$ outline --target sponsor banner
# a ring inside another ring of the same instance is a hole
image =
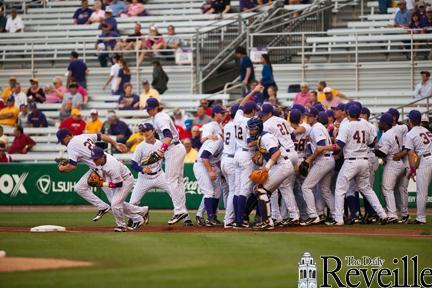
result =
[[[12,163],[8,164],[0,164],[0,205],[64,205],[87,204],[74,190],[74,185],[88,170],[87,166],[79,165],[77,170],[67,173],[58,173],[56,164],[27,164]],[[200,191],[192,169],[192,164],[185,164],[184,181],[187,200],[187,205],[189,209],[195,209],[199,206],[202,196]],[[172,209],[172,203],[170,198],[166,192],[156,189],[148,192],[141,202],[154,208],[167,209]],[[374,189],[377,193],[382,203],[384,203],[384,197],[382,196],[381,189],[382,165],[378,170],[375,178]],[[416,187],[414,182],[410,183],[408,188],[409,192],[409,207],[415,207],[416,199]],[[94,188],[94,193],[106,201],[103,191]],[[432,207],[432,189],[429,188],[428,207]],[[138,175],[133,171],[134,177]]]

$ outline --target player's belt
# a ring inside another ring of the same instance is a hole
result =
[[[324,154],[323,157],[329,157],[333,155],[330,154]]]
[[[249,152],[249,149],[245,148],[240,148],[243,150],[241,151]]]
[[[368,160],[368,158],[366,157],[362,157],[358,158],[347,158],[347,160]]]
[[[176,141],[171,144],[176,145],[180,144],[180,141]]]
[[[235,155],[231,154],[224,153],[223,155],[230,158],[234,158],[234,156]]]
[[[431,153],[425,153],[427,154],[423,154],[422,157],[428,157],[432,155]]]
[[[158,171],[150,173],[145,173],[145,175],[153,176],[157,174],[162,170],[160,168]]]

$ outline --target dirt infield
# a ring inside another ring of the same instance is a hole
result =
[[[82,267],[86,267],[94,265],[91,262],[62,259],[38,258],[16,257],[4,257],[0,259],[0,272],[5,272],[26,271],[35,270],[58,269],[63,268]]]
[[[329,227],[321,225],[315,225],[317,226],[299,227],[286,227],[264,232],[265,233],[272,233],[323,234],[355,235],[370,236],[402,237],[421,238],[428,238],[432,239],[432,235],[422,235],[423,230],[419,227],[418,229],[399,229],[385,228],[385,226],[357,227],[353,226],[333,227]],[[174,226],[162,225],[151,225],[140,228],[138,231],[131,231],[127,233],[153,232],[174,233],[233,233],[256,232],[249,229],[236,230],[232,229],[225,229],[222,227],[198,227],[200,226],[187,227],[178,225]],[[112,227],[90,227],[67,227],[67,232],[55,232],[59,233],[95,232],[99,233],[114,232]],[[30,227],[0,227],[0,232],[30,232]],[[258,231],[255,233],[264,233]]]

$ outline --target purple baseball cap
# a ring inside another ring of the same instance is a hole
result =
[[[233,105],[230,107],[230,113],[231,115],[235,115],[237,111],[239,108],[239,104],[237,103]]]
[[[316,104],[312,106],[320,112],[326,111],[325,110],[324,106],[320,103],[316,103]]]
[[[91,159],[94,160],[98,159],[104,155],[104,151],[103,149],[99,147],[95,147],[91,152]]]
[[[252,111],[256,111],[257,109],[256,103],[253,101],[248,101],[248,103],[247,101],[243,107],[243,111],[248,114],[252,112]]]
[[[335,115],[333,110],[329,109],[330,110],[326,110],[326,113],[328,117],[329,117],[335,118]]]
[[[394,108],[390,108],[387,112],[391,114],[396,120],[397,122],[400,116],[400,114],[398,110]]]
[[[346,107],[347,106],[343,103],[339,103],[336,107],[333,107],[330,109],[337,110],[345,111]]]
[[[416,122],[420,122],[421,120],[421,113],[417,110],[411,110],[408,115],[408,118],[412,121]]]
[[[311,107],[308,111],[305,112],[305,115],[308,116],[314,117],[318,116],[319,112],[315,107]]]
[[[218,113],[225,113],[225,109],[221,106],[219,105],[217,105],[213,107],[212,112],[213,114]]]
[[[59,129],[56,133],[56,134],[58,141],[57,143],[62,143],[63,140],[68,136],[72,136],[72,134],[69,129],[64,128]]]
[[[300,124],[301,115],[302,117],[302,112],[300,110],[296,109],[292,109],[290,112],[290,114],[289,118],[290,122],[298,124],[299,122]]]
[[[379,120],[381,122],[390,126],[392,126],[393,122],[393,117],[390,113],[386,112],[387,113],[382,114]]]
[[[361,111],[361,107],[360,107],[357,105],[353,104],[352,106],[351,104],[348,110],[348,114],[352,117],[358,117],[360,115]]]
[[[146,110],[149,110],[159,106],[160,104],[158,100],[155,98],[151,97],[149,98],[148,98],[146,102],[146,106],[142,109]]]
[[[318,114],[318,122],[319,122],[324,125],[328,124],[328,117],[326,112],[324,111],[320,111]]]
[[[142,123],[138,125],[138,129],[143,132],[151,130],[154,130],[154,126],[150,123],[146,122],[148,123]]]
[[[299,104],[294,104],[291,109],[295,109],[301,112],[301,114],[304,114],[306,111],[306,109],[303,105]]]
[[[258,114],[259,117],[262,117],[268,114],[268,113],[272,113],[272,114],[274,113],[274,109],[272,105],[267,103],[262,105],[261,110]]]

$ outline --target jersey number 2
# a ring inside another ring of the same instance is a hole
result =
[[[353,136],[353,139],[357,141],[357,143],[360,143],[365,144],[366,142],[366,134],[364,130],[360,131],[356,131]]]
[[[228,131],[225,135],[225,144],[228,145],[230,144],[231,133],[229,132]]]
[[[92,150],[94,147],[94,141],[91,139],[89,138],[82,144],[90,150]]]
[[[236,138],[240,140],[243,140],[243,132],[242,127],[239,127],[235,126],[236,134]]]

